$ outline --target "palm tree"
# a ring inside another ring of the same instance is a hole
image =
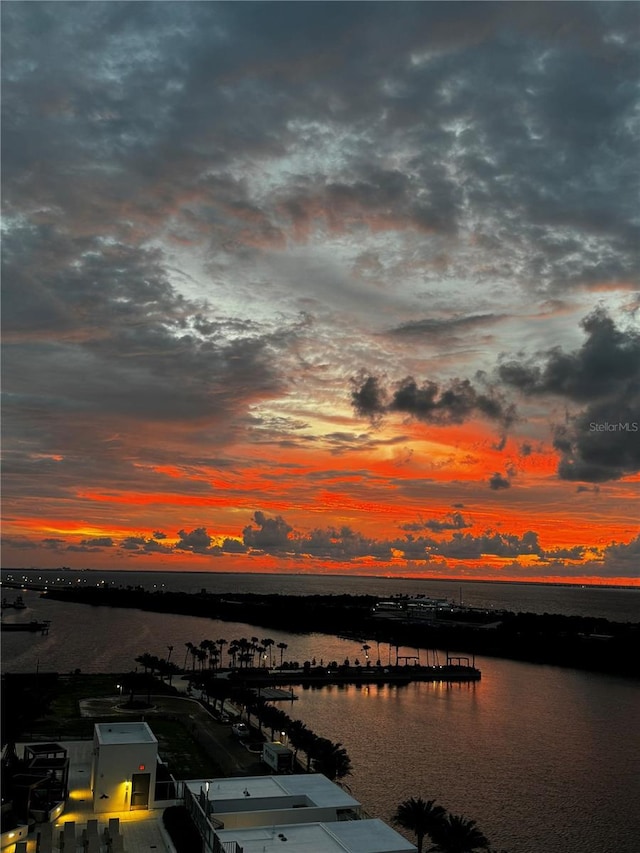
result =
[[[171,655],[174,648],[174,646],[172,645],[168,645],[167,647],[168,651],[167,662],[168,664],[170,661]]]
[[[380,637],[378,633],[375,638],[375,640],[377,648],[377,660],[376,665],[379,666],[381,665],[380,654]]]
[[[195,644],[191,644],[191,648],[189,650],[192,660],[192,672],[195,672],[196,664],[196,660],[198,656],[201,651]]]
[[[242,669],[242,663],[248,664],[248,662],[252,657],[250,653],[251,642],[247,638],[243,637],[235,641],[234,641],[238,648],[240,653],[238,656],[238,659],[240,663]]]
[[[421,798],[411,798],[399,804],[391,822],[415,833],[416,837],[418,853],[422,853],[424,839],[427,835],[433,838],[433,834],[442,823],[446,814],[444,808],[435,804],[435,800],[425,801]]]
[[[193,643],[189,642],[188,641],[185,645],[186,649],[184,662],[183,667],[184,670],[186,670],[187,660],[189,654],[192,650],[194,648]]]
[[[275,642],[273,639],[269,638],[262,639],[262,644],[269,653],[269,668],[273,667],[272,666],[272,655],[271,648],[274,646]]]
[[[318,738],[313,750],[313,757],[316,762],[316,770],[322,773],[332,781],[351,774],[352,767],[350,759],[345,748],[339,743],[333,743],[329,740],[324,738]]]
[[[223,647],[229,644],[227,640],[223,638],[220,638],[216,640],[217,645],[220,647],[220,657],[221,665],[222,667],[223,653]]]
[[[155,668],[155,662],[156,658],[148,652],[146,652],[135,658],[135,662],[140,663],[144,668],[145,675],[150,669],[153,675]]]
[[[298,752],[300,749],[304,749],[305,744],[309,744],[309,740],[308,736],[310,731],[302,721],[298,720],[293,720],[288,722],[287,731],[290,745],[294,747],[294,762],[297,758]]]
[[[436,846],[432,849],[441,853],[471,853],[479,849],[486,849],[489,845],[489,841],[478,828],[475,821],[459,816],[449,814],[431,834]]]
[[[282,669],[283,665],[283,658],[284,650],[288,649],[288,644],[283,642],[281,642],[277,644],[277,646],[280,650],[281,654],[281,658],[280,669]]]

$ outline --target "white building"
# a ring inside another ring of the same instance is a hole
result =
[[[381,820],[375,819],[322,823],[291,824],[217,831],[212,851],[218,853],[240,850],[244,853],[280,853],[285,849],[291,853],[415,853],[417,848]]]
[[[192,780],[185,782],[185,802],[200,829],[207,821],[215,828],[229,829],[287,824],[359,819],[361,812],[361,804],[340,787],[321,774],[292,774],[281,776],[230,777],[210,780]]]
[[[93,796],[93,811],[99,813],[155,808],[154,797],[158,756],[158,742],[147,723],[142,722],[96,723],[94,730],[93,753],[91,775],[91,788]]]
[[[185,803],[203,837],[206,853],[266,853],[287,850],[292,853],[415,853],[416,848],[383,821],[375,819],[364,819],[361,804],[343,789],[321,774],[294,774],[281,776],[234,777],[209,780],[192,780],[185,783]]]

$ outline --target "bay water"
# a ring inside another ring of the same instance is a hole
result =
[[[407,687],[354,685],[295,690],[298,700],[282,706],[290,716],[304,720],[316,732],[346,746],[353,764],[353,774],[345,780],[370,813],[388,821],[399,801],[411,796],[434,798],[449,811],[475,819],[496,849],[511,853],[640,853],[640,685],[634,680],[491,658],[476,658],[483,680],[473,684],[410,684]],[[10,618],[51,620],[51,632],[45,635],[3,633],[2,666],[4,671],[127,672],[135,668],[134,658],[145,650],[164,658],[172,645],[172,660],[181,666],[187,658],[186,642],[198,644],[202,639],[268,637],[286,644],[285,661],[362,659],[362,641],[368,640],[374,660],[378,653],[385,664],[390,649],[363,637],[360,642],[322,634],[299,635],[243,624],[42,599],[35,591],[22,592],[27,609]],[[605,616],[616,621],[638,621],[637,590],[449,583],[364,578],[75,572],[73,581],[215,592],[365,592],[388,597],[395,592],[459,598],[461,585],[464,603],[495,608]],[[400,654],[415,654],[415,649],[401,649]]]

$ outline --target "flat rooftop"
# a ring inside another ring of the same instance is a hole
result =
[[[237,842],[245,853],[283,853],[283,842],[288,842],[287,847],[299,853],[415,853],[416,847],[382,821],[378,819],[365,820],[343,821],[322,823],[278,825],[271,827],[262,827],[222,830],[216,832],[221,842]]]
[[[157,740],[149,726],[146,722],[132,722],[126,723],[101,723],[95,724],[95,729],[99,742],[103,744],[123,744],[146,743],[157,743]]]
[[[185,783],[194,795],[198,796],[201,788],[206,789],[206,782],[209,782],[208,800],[218,804],[218,810],[224,809],[224,801],[243,800],[249,796],[254,804],[259,799],[287,798],[304,794],[315,806],[345,809],[358,808],[361,804],[345,791],[322,774],[293,774],[281,776],[232,777],[207,780],[190,780]]]

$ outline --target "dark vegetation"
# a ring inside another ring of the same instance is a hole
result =
[[[163,823],[172,841],[177,853],[202,853],[203,847],[202,838],[186,808],[182,806],[172,806],[164,810],[163,817]]]
[[[194,682],[203,692],[206,698],[205,702],[215,715],[217,702],[222,707],[226,698],[230,698],[245,709],[248,724],[257,726],[259,735],[262,739],[263,728],[270,734],[270,741],[279,740],[279,732],[285,732],[290,746],[294,751],[294,760],[298,761],[298,754],[300,750],[306,755],[306,772],[313,770],[322,773],[332,780],[343,778],[351,773],[352,768],[351,761],[345,748],[340,744],[318,735],[301,721],[290,717],[283,711],[270,703],[250,689],[235,687],[226,680],[215,678],[215,674],[210,672],[198,675]]]
[[[400,803],[392,819],[393,823],[415,834],[418,853],[422,853],[425,839],[429,839],[432,845],[428,849],[434,853],[470,853],[480,850],[492,853],[489,841],[473,820],[468,819],[461,815],[450,814],[433,800],[426,801],[421,798],[411,798]]]
[[[243,594],[232,596],[207,593],[149,592],[141,588],[110,588],[49,589],[47,597],[99,606],[135,608],[157,612],[168,612],[228,621],[242,621],[258,626],[300,633],[316,632],[372,638],[377,642],[498,657],[636,677],[640,677],[640,661],[634,651],[640,640],[640,623],[615,623],[605,619],[547,614],[470,611],[450,617],[440,617],[429,623],[410,624],[372,617],[372,608],[378,599],[373,596],[323,595],[304,596]]]

